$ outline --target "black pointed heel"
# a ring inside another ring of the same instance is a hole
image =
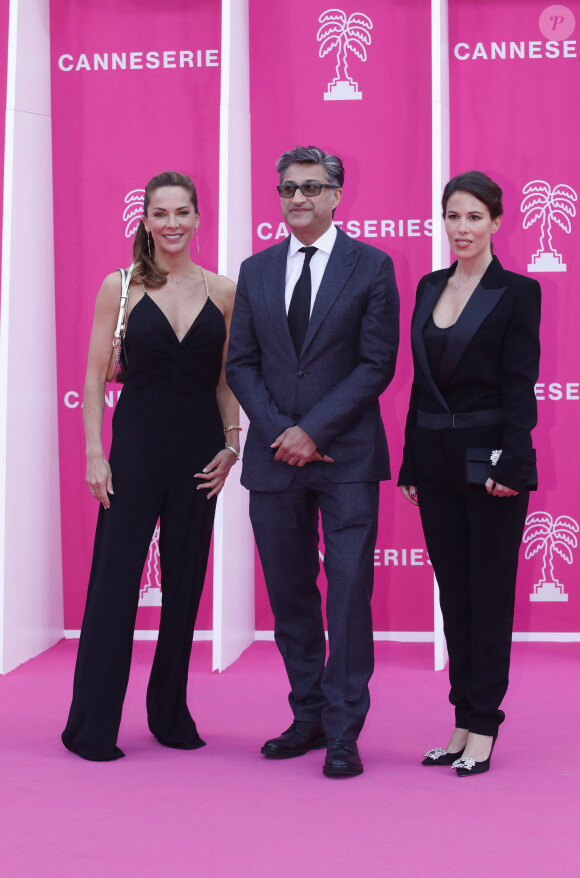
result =
[[[433,766],[437,765],[442,766],[450,766],[458,759],[462,757],[463,751],[450,752],[442,748],[435,748],[427,752],[421,764],[425,766]]]
[[[497,740],[498,734],[496,733],[493,737],[492,746],[488,758],[483,761],[477,761],[471,758],[459,758],[453,763],[452,768],[456,769],[457,776],[462,777],[467,777],[485,773],[490,769],[491,758],[495,744]]]

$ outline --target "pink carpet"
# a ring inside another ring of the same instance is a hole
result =
[[[137,643],[119,742],[128,757],[114,763],[90,764],[65,751],[59,740],[69,702],[76,642],[64,642],[0,680],[0,871],[7,878],[117,878],[288,878],[358,878],[463,876],[469,878],[580,876],[580,761],[579,644],[514,644],[511,688],[505,704],[508,718],[501,731],[489,775],[459,780],[451,769],[421,767],[419,758],[428,747],[444,745],[451,721],[446,674],[431,671],[432,647],[421,644],[377,643],[377,667],[372,686],[373,704],[360,744],[366,772],[362,777],[335,781],[321,776],[322,751],[284,762],[267,761],[258,752],[263,740],[289,725],[285,675],[273,643],[256,643],[223,675],[210,673],[210,643],[195,643],[192,661],[190,704],[207,747],[193,752],[172,751],[157,744],[146,730],[144,700],[153,643]]]

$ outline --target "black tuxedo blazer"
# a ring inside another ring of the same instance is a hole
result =
[[[531,432],[537,421],[537,406],[534,387],[539,373],[540,342],[539,337],[541,290],[537,280],[504,270],[496,256],[491,263],[448,336],[447,346],[437,376],[431,374],[423,338],[423,329],[456,265],[424,276],[419,283],[411,330],[414,376],[405,433],[405,446],[398,484],[417,485],[414,443],[417,430],[417,412],[442,413],[461,413],[503,408],[502,455],[493,470],[494,480],[518,491],[522,489],[528,471],[532,448]]]
[[[251,421],[244,450],[242,484],[249,489],[265,491],[284,490],[294,478],[294,467],[276,460],[269,445],[287,428],[297,423],[307,432],[321,453],[331,456],[335,463],[308,463],[325,479],[337,482],[372,481],[390,478],[388,450],[378,399],[394,375],[399,337],[399,299],[391,257],[376,248],[354,240],[339,229],[318,291],[301,355],[297,356],[290,336],[285,305],[285,279],[289,238],[247,259],[241,265],[229,340],[226,370],[227,382]]]

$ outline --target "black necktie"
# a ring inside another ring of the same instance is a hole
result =
[[[312,246],[299,248],[299,252],[304,252],[305,256],[301,274],[294,288],[288,311],[288,325],[297,356],[300,355],[309,324],[311,304],[311,279],[310,262],[317,248]]]

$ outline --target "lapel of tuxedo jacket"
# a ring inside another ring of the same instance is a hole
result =
[[[317,331],[355,268],[359,255],[358,250],[352,239],[341,230],[337,228],[337,237],[324,272],[320,286],[317,293],[301,355],[302,355],[311,343]]]
[[[492,261],[478,285],[471,296],[457,321],[451,328],[437,378],[439,386],[444,389],[451,375],[459,363],[466,349],[480,326],[500,300],[507,287],[504,282],[503,269],[497,257],[493,257]],[[454,269],[452,265],[450,272]]]
[[[285,284],[287,257],[290,240],[290,235],[283,242],[267,250],[264,265],[263,288],[265,295],[265,304],[283,350],[291,358],[296,359],[296,354],[289,330],[285,304]]]
[[[448,406],[432,375],[429,365],[423,338],[423,330],[447,281],[448,272],[435,284],[427,280],[413,320],[411,333],[412,339],[412,347],[433,395],[445,410],[450,411]]]

